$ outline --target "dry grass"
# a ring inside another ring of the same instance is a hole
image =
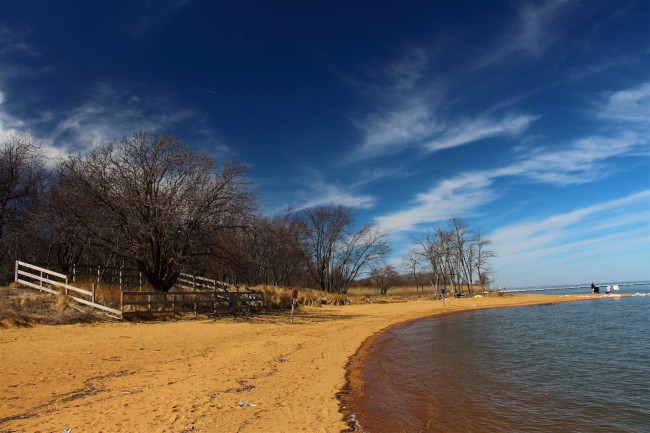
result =
[[[264,285],[260,285],[251,288],[250,290],[263,291],[265,299],[265,306],[269,309],[286,309],[291,308],[292,297],[292,293],[294,289],[298,290],[297,305],[312,306],[319,307],[323,305],[345,305],[351,303],[348,296],[341,294],[331,294],[321,291],[307,288],[289,287],[281,287]]]
[[[95,286],[95,295],[96,303],[119,310],[121,302],[121,291],[119,283],[111,283],[103,282],[97,283],[91,280],[81,281],[78,280],[70,285],[72,285],[81,289],[91,291],[94,284]],[[149,287],[143,287],[143,290],[153,290]],[[134,288],[135,289],[124,289],[127,290],[139,290]]]
[[[82,308],[70,302],[69,298],[62,294],[55,296],[27,288],[21,288],[14,285],[7,287],[0,287],[0,328],[27,327],[37,324],[46,324],[55,325],[79,323],[89,323],[106,320],[105,316],[97,314],[89,309]]]

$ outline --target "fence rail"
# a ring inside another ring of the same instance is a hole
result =
[[[182,288],[192,290],[216,290],[227,291],[231,287],[227,284],[213,279],[197,276],[185,273],[181,273],[177,281],[176,285]]]
[[[45,268],[21,261],[16,261],[15,272],[15,281],[26,286],[49,293],[57,295],[62,289],[65,294],[79,303],[102,311],[118,318],[122,318],[143,315],[194,313],[209,313],[213,314],[224,313],[235,313],[239,311],[262,308],[264,304],[264,292],[252,291],[228,291],[229,285],[212,279],[182,273],[176,288],[188,290],[168,292],[126,290],[121,285],[121,305],[119,310],[96,303],[95,291],[96,287],[93,282],[92,291],[86,290],[70,285],[68,276]]]
[[[102,311],[118,318],[122,318],[122,312],[118,310],[99,304],[95,302],[95,290],[89,291],[68,284],[68,276],[48,269],[20,261],[16,261],[15,270],[15,281],[33,288],[53,294],[57,295],[62,288],[65,294],[77,302]],[[70,292],[89,298],[87,299],[70,294]]]
[[[230,292],[215,290],[212,291],[172,292],[154,292],[122,291],[123,317],[145,315],[168,314],[175,315],[181,313],[208,313],[212,314],[225,313],[235,313],[239,311],[261,308],[264,303],[264,296],[262,292],[252,291]],[[139,309],[130,310],[130,307],[140,307]],[[146,307],[145,311],[141,307]]]

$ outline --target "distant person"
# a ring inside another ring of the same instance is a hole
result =
[[[599,287],[597,286],[592,282],[591,285],[592,292],[595,294],[599,293]]]
[[[606,289],[606,294],[609,295],[611,294],[612,290],[612,286],[610,285],[608,285]]]

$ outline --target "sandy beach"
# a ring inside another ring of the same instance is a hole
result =
[[[540,304],[587,299],[583,296],[519,295],[507,297],[451,299],[443,301],[421,300],[395,303],[320,307],[301,307],[291,325],[288,313],[240,318],[226,318],[159,323],[106,323],[87,325],[43,326],[0,330],[0,363],[2,367],[0,407],[0,432],[60,432],[69,427],[71,433],[128,431],[147,432],[339,432],[348,428],[341,412],[337,395],[346,385],[346,365],[367,338],[394,324],[427,316],[476,309]]]

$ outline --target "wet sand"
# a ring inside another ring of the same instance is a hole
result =
[[[228,318],[160,323],[110,323],[87,325],[43,326],[0,330],[0,431],[25,432],[55,432],[70,428],[72,433],[129,431],[148,432],[339,432],[348,428],[337,395],[346,385],[346,367],[350,359],[350,376],[353,386],[361,355],[351,358],[368,338],[394,324],[427,316],[476,309],[551,303],[592,298],[583,296],[519,295],[509,297],[454,299],[443,301],[420,300],[396,303],[313,308],[301,307],[291,325],[288,313],[247,318]]]

